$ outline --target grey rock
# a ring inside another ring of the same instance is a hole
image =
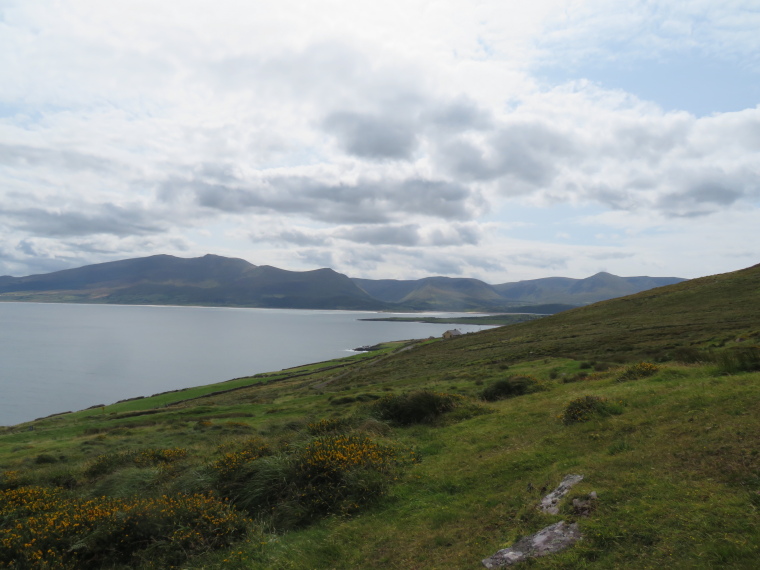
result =
[[[573,508],[573,512],[577,515],[587,517],[596,509],[597,495],[596,491],[592,491],[585,499],[574,498],[572,502]]]
[[[510,547],[499,551],[489,558],[482,560],[482,565],[489,569],[499,568],[512,565],[530,558],[539,557],[558,552],[570,546],[583,537],[576,522],[569,525],[561,521],[543,529],[532,535],[520,539]]]
[[[582,475],[569,474],[564,478],[557,488],[543,498],[538,508],[543,512],[549,514],[559,514],[559,509],[558,505],[561,499],[568,493],[570,489],[585,477]]]

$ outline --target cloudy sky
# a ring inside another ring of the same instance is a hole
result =
[[[760,264],[760,0],[440,0],[328,1],[212,0],[0,0],[0,274],[24,275],[162,252],[187,257],[213,253],[294,270],[330,267],[354,277],[415,278],[431,275],[476,277],[492,283],[551,276],[585,277],[602,270],[617,274],[694,277]]]

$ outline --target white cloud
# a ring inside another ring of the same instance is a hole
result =
[[[659,253],[637,232],[651,218],[666,226],[670,246],[687,250],[707,224],[730,236],[739,226],[755,237],[757,230],[732,218],[757,214],[759,195],[760,107],[699,117],[684,111],[665,112],[657,103],[580,79],[559,85],[544,85],[532,74],[538,66],[588,60],[672,58],[686,51],[755,69],[760,46],[752,3],[675,2],[667,4],[556,0],[493,2],[294,2],[192,1],[177,3],[24,0],[0,6],[0,238],[0,272],[17,274],[161,252],[192,255],[208,251],[296,269],[328,264],[353,275],[420,277],[428,271],[477,276],[495,282],[565,271],[579,277],[602,264],[626,275],[669,266],[670,254]],[[578,220],[555,221],[543,237],[520,241],[505,228],[546,226],[541,215],[525,220],[510,214],[519,203],[549,210],[565,203],[602,209],[596,233],[626,236],[616,245],[573,242],[573,236],[589,231]],[[732,240],[718,240],[698,256],[682,250],[677,266],[684,276],[711,273],[737,251]]]

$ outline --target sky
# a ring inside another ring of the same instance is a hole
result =
[[[436,0],[333,1],[207,0],[0,0],[0,275],[23,276],[108,261],[158,254],[194,257],[210,253],[298,271],[329,267],[352,277],[414,279],[432,275],[478,278],[492,284],[553,276],[583,278],[603,270],[619,275],[695,277],[737,270],[760,262],[760,0]]]

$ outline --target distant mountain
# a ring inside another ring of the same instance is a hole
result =
[[[562,305],[560,310],[636,293],[649,289],[681,282],[685,279],[670,277],[620,277],[603,272],[584,279],[554,277],[491,285],[475,279],[438,277],[433,277],[416,280],[388,280],[352,279],[356,284],[373,297],[391,303],[398,303],[415,310],[461,310],[504,311],[516,310],[517,305],[524,310],[536,305]],[[552,307],[551,312],[557,312],[557,307]]]
[[[489,285],[476,279],[439,277],[430,277],[417,280],[402,281],[388,280],[353,279],[354,283],[375,298],[391,303],[397,303],[413,310],[456,311],[464,311],[506,308],[505,299]]]
[[[603,271],[590,277],[583,279],[556,277],[522,281],[496,285],[492,286],[505,300],[527,304],[556,303],[562,303],[582,305],[633,294],[650,289],[682,282],[684,279],[673,277],[619,277]]]
[[[386,304],[371,297],[359,288],[346,276],[329,269],[300,272],[288,271],[268,266],[256,266],[243,260],[210,255],[188,260],[167,255],[155,256],[104,263],[46,274],[17,278],[0,277],[0,299],[131,304],[165,304],[286,308],[303,308],[377,310],[386,308]]]
[[[351,278],[327,268],[301,272],[289,271],[269,266],[256,266],[244,260],[213,255],[187,259],[166,255],[116,261],[26,277],[0,276],[0,300],[134,304],[161,304],[287,308],[418,311],[534,312],[548,314],[591,303],[683,281],[679,278],[621,277],[602,272],[584,280],[556,277],[493,285],[469,278],[430,277],[417,280],[378,280]]]

